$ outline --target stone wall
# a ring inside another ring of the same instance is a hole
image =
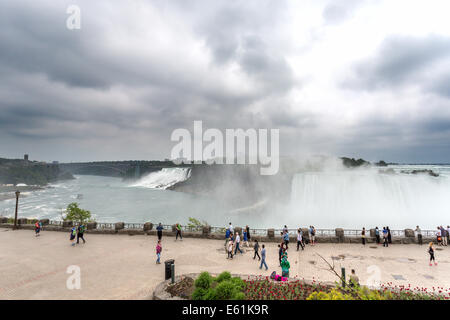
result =
[[[141,229],[126,229],[124,222],[119,222],[115,224],[115,229],[104,229],[98,228],[98,223],[88,223],[88,227],[85,233],[92,234],[101,234],[138,235],[151,235],[156,236],[157,234],[153,224],[149,222],[145,223]],[[361,244],[361,237],[357,236],[344,236],[344,229],[336,228],[334,235],[326,236],[316,236],[317,243],[352,243]],[[208,226],[197,232],[191,232],[183,231],[182,236],[188,238],[197,238],[225,240],[225,234],[211,232],[211,227]],[[260,236],[251,234],[251,242],[256,239],[260,242],[272,242],[281,243],[282,239],[280,235],[275,233],[275,229],[268,229],[267,236]],[[392,237],[393,244],[408,244],[417,243],[413,230],[405,229],[405,237]],[[65,222],[62,226],[49,224],[47,219],[43,225],[43,231],[51,231],[70,232],[73,222]],[[20,218],[17,228],[27,230],[34,230],[34,226],[30,219]],[[8,223],[6,218],[0,216],[0,227],[7,228],[13,228],[14,224]],[[172,230],[163,230],[163,237],[167,236],[171,237],[176,235],[176,231]],[[372,235],[365,238],[368,245],[376,243],[376,239]],[[436,242],[436,238],[423,237],[423,243],[432,242]],[[297,241],[296,236],[290,235],[290,244],[295,245]],[[304,229],[304,235],[307,234],[307,229]],[[309,239],[306,235],[305,239]]]

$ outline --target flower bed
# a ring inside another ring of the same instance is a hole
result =
[[[199,274],[192,274],[179,277],[175,285],[166,284],[160,291],[168,295],[158,294],[159,299],[177,299],[208,300],[302,300],[448,300],[450,296],[450,289],[445,289],[441,287],[424,288],[407,286],[399,286],[389,283],[381,285],[379,289],[371,289],[359,286],[351,287],[347,284],[344,289],[337,283],[313,281],[290,279],[284,283],[272,280],[268,277],[263,276],[231,275],[228,271],[214,277],[206,272]]]
[[[395,286],[390,283],[381,286],[380,289],[372,289],[357,286],[353,287],[345,286],[347,287],[325,285],[315,281],[308,283],[301,280],[297,280],[288,282],[275,282],[265,277],[261,277],[258,279],[245,281],[244,293],[247,300],[448,300],[450,296],[450,289],[438,288],[431,289],[407,286]]]

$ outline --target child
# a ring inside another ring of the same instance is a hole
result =
[[[74,227],[73,226],[71,230],[70,237],[71,245],[74,246],[75,246],[75,238],[77,233],[76,229],[77,230],[75,226]]]
[[[227,259],[233,259],[233,241],[231,240],[229,240],[227,245],[228,253]]]
[[[433,242],[431,242],[430,241],[429,246],[428,252],[430,256],[430,260],[429,265],[432,266],[432,260],[436,266],[437,264],[435,260],[433,244]]]
[[[161,241],[162,240],[158,240],[158,242],[156,248],[156,253],[157,257],[156,264],[160,264],[161,263],[160,260],[162,250]]]

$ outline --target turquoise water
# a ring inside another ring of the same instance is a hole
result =
[[[72,180],[52,185],[45,190],[25,193],[20,197],[19,217],[30,217],[56,219],[60,219],[62,210],[71,202],[78,202],[82,208],[90,210],[96,220],[100,222],[116,222],[121,221],[133,223],[139,223],[149,221],[170,224],[177,222],[186,223],[189,217],[194,217],[201,220],[205,220],[210,223],[223,223],[222,219],[215,219],[222,216],[227,210],[227,206],[204,197],[173,191],[131,186],[131,182],[124,182],[119,178],[92,176],[76,176],[76,180]],[[0,202],[0,214],[7,216],[13,216],[15,207],[15,199]]]
[[[395,171],[421,169],[431,169],[441,175],[437,178],[426,175],[390,175],[377,173],[380,168],[299,173],[293,177],[292,182],[290,200],[287,204],[275,201],[261,205],[257,204],[237,211],[229,204],[208,197],[154,188],[165,184],[170,185],[176,179],[185,179],[183,172],[173,171],[167,176],[161,172],[143,178],[136,182],[125,182],[118,178],[91,176],[77,176],[75,180],[55,184],[44,190],[32,192],[24,192],[20,197],[19,217],[47,218],[60,220],[63,209],[71,202],[78,202],[82,208],[90,210],[97,222],[117,222],[142,223],[148,221],[170,224],[178,222],[186,225],[189,217],[194,217],[215,226],[226,226],[230,220],[236,226],[249,224],[252,228],[282,227],[285,223],[290,227],[313,225],[317,228],[333,228],[340,227],[352,229],[388,226],[394,229],[401,229],[419,224],[422,228],[435,229],[437,225],[450,225],[450,166],[391,166]],[[15,199],[0,201],[0,215],[14,216]]]

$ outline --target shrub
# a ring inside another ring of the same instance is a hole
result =
[[[318,292],[316,291],[311,294],[307,299],[308,300],[355,300],[351,295],[342,293],[342,292],[336,289],[332,289],[331,291],[327,292],[322,291]]]
[[[235,277],[230,280],[234,285],[237,288],[241,291],[243,290],[245,286],[245,282],[239,277]]]
[[[65,217],[64,216],[64,221],[69,220],[82,223],[86,221],[90,221],[91,215],[90,211],[79,208],[77,203],[74,202],[69,204],[66,209],[67,213]]]
[[[223,281],[230,280],[232,279],[231,274],[230,272],[226,271],[222,272],[216,279],[217,282],[219,283]]]
[[[200,287],[197,287],[192,294],[191,298],[193,299],[191,300],[205,300],[204,298],[208,292],[208,290]]]
[[[211,275],[207,272],[202,272],[199,276],[195,281],[195,287],[198,288],[209,289],[213,280]]]
[[[235,300],[245,300],[245,294],[242,292],[237,292],[233,297],[232,299]]]
[[[238,290],[235,286],[231,281],[222,281],[224,282],[219,283],[215,290],[215,295],[217,300],[228,300],[233,298],[238,291]]]

